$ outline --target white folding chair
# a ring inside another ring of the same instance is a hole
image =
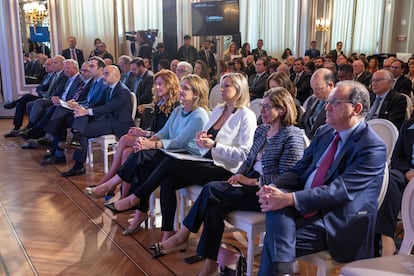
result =
[[[394,124],[390,121],[385,119],[371,119],[373,120],[368,120],[367,123],[375,132],[382,140],[386,146],[386,153],[387,161],[388,165],[390,165],[391,157],[399,134],[397,129]]]
[[[88,162],[90,167],[93,167],[93,149],[101,149],[103,155],[104,163],[104,173],[108,173],[109,163],[109,155],[115,154],[118,142],[116,136],[112,134],[103,135],[98,137],[88,139]],[[133,106],[132,109],[132,117],[134,121],[136,113],[137,107],[137,101],[136,97],[134,93],[130,92]],[[100,144],[96,147],[94,147],[93,143]]]
[[[255,99],[250,102],[250,109],[255,113],[256,117],[257,120],[260,115],[261,111],[260,104],[262,104],[263,100],[264,99],[258,98]]]
[[[345,276],[370,275],[414,275],[413,267],[414,259],[414,255],[411,254],[414,244],[414,179],[411,179],[404,191],[403,196],[401,209],[404,231],[403,241],[399,251],[398,255],[360,260],[349,263],[343,266],[340,271],[340,275]]]

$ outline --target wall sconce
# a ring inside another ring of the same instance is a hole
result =
[[[329,30],[330,24],[330,20],[328,19],[322,18],[318,18],[317,20],[316,18],[315,25],[316,31],[325,32]]]
[[[30,3],[25,3],[23,6],[24,13],[26,22],[28,24],[38,25],[42,23],[44,18],[48,16],[48,12],[45,3],[41,2],[32,2]]]

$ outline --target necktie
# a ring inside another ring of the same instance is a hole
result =
[[[381,97],[376,97],[373,105],[369,111],[367,116],[366,119],[367,120],[378,118],[377,110],[379,109],[379,106],[381,102]]]
[[[260,78],[259,74],[258,76],[257,74],[253,81],[253,85],[255,85],[258,81]]]
[[[113,89],[114,88],[108,87],[106,91],[107,95],[106,102],[104,103],[107,103],[111,100]]]
[[[46,92],[45,97],[46,99],[50,99],[50,93],[53,88],[54,85],[56,81],[57,75],[58,74],[54,73],[51,78],[49,86]]]
[[[311,184],[311,188],[315,188],[320,186],[323,185],[326,176],[328,171],[332,164],[337,150],[338,144],[341,138],[340,139],[339,133],[335,133],[335,134],[334,138],[325,155],[321,161],[320,165],[317,169],[312,182]],[[310,217],[316,214],[317,213],[316,211],[304,215],[305,219],[306,218]]]
[[[88,93],[88,96],[86,102],[87,104],[91,103],[94,96],[95,89],[98,81],[94,81]]]
[[[74,79],[72,78],[70,78],[66,83],[66,85],[64,91],[64,92],[61,97],[62,99],[62,100],[66,101],[66,98],[69,92],[69,91]]]
[[[209,51],[207,50],[205,52],[206,60],[208,63],[209,59]]]
[[[298,74],[296,74],[294,81],[295,86],[298,82],[300,78],[300,75]]]
[[[77,57],[74,49],[70,49],[71,55],[71,59],[75,60],[76,61],[77,61]]]

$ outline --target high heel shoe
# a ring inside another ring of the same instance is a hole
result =
[[[145,225],[145,228],[148,228],[148,215],[147,215],[139,222],[135,228],[131,228],[129,227],[123,231],[123,235],[126,236],[133,234],[141,230],[141,225],[143,221]]]
[[[134,206],[128,209],[124,210],[120,210],[116,209],[115,204],[114,206],[114,202],[110,203],[106,203],[103,205],[114,213],[112,214],[117,214],[119,213],[128,211],[132,210],[136,210],[137,206]]]
[[[85,188],[86,193],[92,197],[97,199],[102,198],[108,196],[114,197],[113,196],[115,195],[114,191],[109,191],[104,194],[105,195],[100,195],[96,194],[95,190],[96,186],[94,185]]]
[[[169,249],[164,249],[162,245],[162,243],[157,243],[151,246],[149,249],[153,251],[153,258],[158,258],[167,254],[169,254],[176,251],[185,252],[188,246],[188,242],[185,242],[173,248]]]

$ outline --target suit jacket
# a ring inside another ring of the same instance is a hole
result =
[[[77,57],[77,61],[79,65],[80,68],[85,61],[83,51],[79,49],[75,49],[76,57]],[[62,51],[61,55],[65,57],[65,59],[71,59],[71,53],[69,48],[63,50]]]
[[[83,91],[84,83],[81,77],[80,78],[80,74],[78,74],[72,83],[64,100],[69,100],[73,99],[78,101],[82,101],[86,98],[86,94],[84,90]],[[59,96],[61,97],[63,96],[64,90],[63,88],[62,94]],[[69,80],[68,78],[67,83]]]
[[[58,75],[54,81],[52,86],[49,92],[48,99],[49,99],[53,96],[58,96],[59,98],[62,94],[64,90],[68,78],[64,73],[62,69],[62,72]]]
[[[212,51],[210,49],[209,54],[208,61],[204,50],[205,49],[203,49],[198,52],[200,60],[203,60],[207,65],[207,67],[211,69],[212,74],[215,74],[216,68],[216,63],[214,55]]]
[[[374,232],[377,213],[377,201],[383,177],[386,158],[386,149],[384,144],[367,124],[363,120],[351,133],[334,160],[327,174],[323,185],[315,188],[304,190],[304,186],[307,180],[316,167],[320,159],[333,139],[334,133],[333,129],[328,125],[321,127],[312,140],[311,144],[305,151],[303,158],[288,172],[280,176],[276,184],[279,188],[294,191],[298,209],[303,215],[317,210],[326,227],[326,237],[328,249],[333,258],[339,262],[347,262],[359,259],[373,257],[374,253]]]
[[[257,81],[255,83],[255,79],[257,75],[257,73],[251,75],[248,80],[250,97],[250,100],[252,100],[256,98],[263,98],[264,93],[266,89],[267,83],[267,79],[269,75],[267,73],[263,73]]]
[[[99,120],[103,118],[107,118],[110,120],[113,131],[118,138],[127,133],[130,127],[134,126],[134,122],[131,117],[132,111],[132,104],[131,95],[129,89],[125,85],[120,82],[118,82],[112,91],[111,96],[106,104],[93,108],[94,119]]]
[[[133,92],[134,86],[136,79],[136,77],[130,72],[129,72],[125,74],[122,74],[121,81],[128,87],[131,92]]]
[[[400,76],[397,80],[393,88],[395,90],[399,92],[407,95],[411,97],[411,94],[412,84],[411,80],[403,76]]]
[[[310,48],[305,51],[305,56],[310,56],[308,57],[312,58],[320,56],[320,50],[317,49],[313,50]]]
[[[368,88],[370,85],[371,80],[372,76],[372,73],[368,72],[369,71],[364,71],[357,79],[356,77],[356,81],[357,81],[361,83]]]
[[[386,119],[391,121],[399,130],[405,118],[407,103],[406,98],[398,92],[392,88],[388,94],[383,101],[377,118]],[[371,97],[371,105],[375,102],[375,97]]]
[[[137,103],[138,105],[143,104],[147,104],[152,102],[152,98],[153,96],[152,92],[153,80],[154,75],[152,71],[146,70],[141,78],[141,79],[137,88],[134,92],[135,92],[137,99]]]
[[[261,52],[262,52],[261,55],[258,48],[252,50],[252,54],[254,57],[255,61],[257,61],[257,59],[263,57],[267,57],[267,53],[266,51],[262,49]]]
[[[312,140],[313,136],[314,136],[317,129],[322,125],[326,124],[326,112],[324,108],[322,107],[319,112],[312,126],[310,120],[316,111],[317,113],[317,107],[322,102],[315,97],[314,97],[310,99],[306,110],[302,117],[300,124],[300,128],[302,128],[305,130],[305,134],[309,137],[308,138]]]
[[[335,61],[336,63],[337,55],[337,51],[338,50],[334,49],[330,51],[330,55],[334,58],[332,58],[334,63]],[[343,54],[343,51],[340,51],[340,54]]]
[[[93,85],[95,80],[93,79],[90,80],[86,86],[90,88],[87,91],[87,96],[84,102],[79,103],[86,108],[91,108],[99,106],[105,104],[107,97],[107,87],[104,83],[103,79],[102,77],[95,81],[97,81],[97,82],[95,86]],[[93,91],[92,89],[93,86]]]
[[[412,168],[414,168],[412,164],[413,149],[414,135],[414,119],[406,120],[400,130],[399,136],[395,146],[391,161],[391,168],[400,170],[404,174]]]
[[[312,95],[312,91],[310,85],[310,81],[311,75],[305,72],[303,72],[295,86],[296,86],[297,90],[297,95],[296,97],[300,102],[302,105],[306,99],[311,95]],[[290,75],[290,78],[293,83],[296,75],[295,73]]]

